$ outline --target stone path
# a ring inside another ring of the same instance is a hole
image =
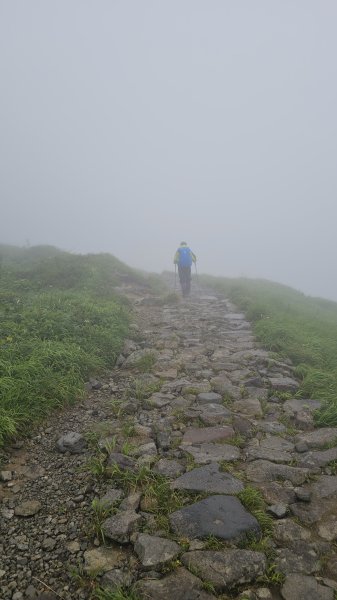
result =
[[[2,599],[90,599],[95,580],[108,589],[133,586],[139,600],[209,600],[216,597],[249,600],[333,600],[337,589],[337,504],[337,428],[314,430],[312,414],[320,402],[293,398],[298,386],[291,365],[277,361],[255,343],[248,321],[225,299],[208,294],[164,306],[154,297],[141,297],[141,289],[125,289],[134,304],[135,320],[117,367],[105,382],[91,382],[86,400],[53,417],[29,439],[8,449],[8,462],[2,466],[0,490],[1,509],[0,578]]]

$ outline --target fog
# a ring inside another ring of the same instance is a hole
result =
[[[1,204],[0,241],[19,245],[52,244],[71,252],[111,252],[132,266],[152,271],[171,269],[174,252],[183,239],[197,255],[199,271],[218,275],[260,277],[289,284],[305,292],[337,300],[337,279],[335,275],[337,198],[337,76],[337,2],[329,0],[88,0],[0,0],[0,200]]]

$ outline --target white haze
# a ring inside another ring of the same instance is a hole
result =
[[[52,244],[73,252],[111,252],[134,267],[155,271],[172,268],[172,257],[179,242],[186,239],[198,257],[199,271],[222,275],[260,277],[289,284],[307,293],[337,299],[337,280],[335,275],[337,198],[337,92],[337,2],[333,0],[88,0],[0,0],[0,168],[1,204],[0,241],[19,245]]]

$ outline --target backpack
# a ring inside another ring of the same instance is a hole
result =
[[[192,264],[192,255],[191,251],[188,247],[184,246],[185,247],[181,247],[178,249],[179,255],[179,266],[184,267],[190,267]]]

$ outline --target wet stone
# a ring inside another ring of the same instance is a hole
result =
[[[131,470],[135,468],[136,462],[135,460],[123,454],[116,452],[111,452],[108,457],[107,465],[112,466],[117,465],[120,469],[124,470],[131,469]]]
[[[178,489],[221,494],[236,494],[244,488],[243,483],[229,473],[220,472],[218,464],[211,464],[206,466],[194,469],[186,473],[174,481],[171,485],[172,489]]]
[[[254,582],[258,577],[263,575],[266,568],[266,557],[261,553],[247,550],[233,549],[227,549],[223,552],[217,551],[200,551],[188,552],[183,555],[181,560],[186,567],[197,572],[199,577],[211,583],[217,592],[221,592],[243,584]]]
[[[262,412],[261,404],[258,398],[248,398],[247,399],[235,401],[232,406],[232,410],[236,413],[241,413],[246,416],[251,417],[261,417],[263,413]]]
[[[215,536],[222,539],[232,539],[239,538],[249,532],[259,532],[260,530],[258,523],[254,517],[245,509],[237,498],[230,496],[218,495],[207,498],[173,513],[169,517],[171,526],[175,533],[191,538],[197,538],[202,539],[211,535]]]

